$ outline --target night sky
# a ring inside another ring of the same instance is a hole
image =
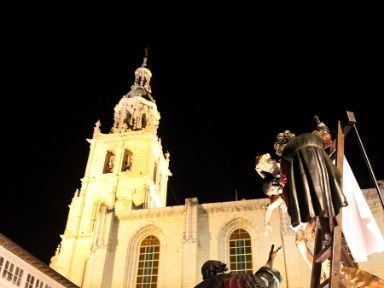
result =
[[[110,7],[99,6],[81,7],[15,7],[7,12],[5,31],[3,35],[1,107],[2,153],[0,232],[46,263],[54,253],[64,230],[70,202],[83,177],[89,150],[86,138],[91,138],[95,122],[100,118],[102,132],[108,133],[113,123],[113,108],[133,84],[134,72],[142,63],[145,46],[149,46],[148,68],[153,72],[152,91],[162,117],[158,133],[164,148],[171,156],[170,168],[173,175],[169,180],[168,205],[183,205],[185,197],[198,197],[200,203],[227,201],[238,199],[262,198],[261,179],[255,171],[255,156],[268,152],[273,155],[273,144],[276,134],[287,129],[298,134],[315,129],[315,114],[333,130],[338,120],[346,121],[346,110],[355,112],[358,129],[377,179],[384,179],[382,137],[384,108],[379,99],[383,94],[382,82],[383,46],[377,7],[363,3],[317,3],[312,5],[286,4],[282,6],[262,7],[257,4],[209,8],[202,5],[153,7],[143,1],[144,6]],[[346,154],[362,188],[373,187],[355,134],[352,130],[346,139]]]

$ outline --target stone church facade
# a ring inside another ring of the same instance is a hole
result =
[[[167,182],[171,173],[169,169],[170,153],[164,153],[157,131],[160,115],[151,93],[150,80],[152,75],[145,62],[135,72],[135,81],[129,93],[121,98],[114,111],[114,124],[109,133],[101,133],[100,122],[96,123],[92,139],[88,139],[90,149],[88,161],[80,190],[76,191],[71,203],[66,227],[60,244],[49,266],[82,288],[104,287],[108,288],[153,287],[193,287],[202,280],[200,269],[205,260],[216,259],[228,264],[230,270],[242,270],[255,271],[266,262],[271,244],[283,245],[283,253],[276,258],[275,267],[283,276],[282,287],[309,287],[310,272],[295,245],[295,235],[289,225],[289,217],[284,211],[276,211],[272,221],[272,233],[267,237],[263,236],[266,199],[245,200],[229,202],[200,204],[196,198],[185,199],[185,204],[178,206],[166,206]],[[382,233],[384,233],[384,214],[375,191],[367,190],[365,195]],[[369,261],[359,267],[384,278],[384,254],[371,255]]]

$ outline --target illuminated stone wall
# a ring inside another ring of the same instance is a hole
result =
[[[365,189],[363,191],[366,199],[373,215],[376,220],[376,222],[380,229],[382,235],[384,235],[384,212],[376,190],[374,189]],[[384,279],[384,252],[382,253],[377,253],[373,254],[368,257],[368,261],[366,262],[359,263],[359,268],[363,269]],[[380,190],[383,191],[384,186],[382,184]]]
[[[201,281],[201,274],[200,269],[205,260],[216,259],[229,264],[227,244],[230,234],[235,230],[240,228],[246,230],[250,234],[252,241],[253,267],[255,271],[266,262],[271,244],[284,246],[283,253],[278,256],[274,266],[280,271],[284,279],[281,287],[300,287],[307,288],[310,280],[310,270],[300,255],[295,245],[295,236],[289,227],[289,216],[285,213],[276,211],[271,223],[273,231],[267,238],[263,236],[264,206],[268,201],[265,199],[203,204],[199,204],[196,198],[186,199],[185,205],[141,210],[117,210],[113,212],[112,224],[108,235],[109,239],[108,245],[96,247],[89,243],[92,249],[86,258],[82,249],[78,249],[75,259],[87,259],[86,269],[76,266],[80,272],[85,271],[84,275],[68,275],[69,279],[82,282],[82,287],[134,287],[138,262],[138,252],[141,241],[148,235],[155,235],[161,242],[158,283],[158,287],[192,287]],[[371,255],[369,259],[361,268],[384,278],[384,253]],[[374,206],[380,204],[372,191],[368,191],[368,203]],[[86,248],[84,239],[79,239],[79,244]],[[376,210],[372,209],[376,216],[382,217],[382,211],[378,214]]]
[[[159,267],[157,278],[157,287],[165,288],[174,287],[193,287],[202,280],[200,269],[203,263],[208,260],[218,260],[229,264],[228,240],[232,232],[238,229],[244,229],[251,236],[252,259],[253,271],[266,263],[271,244],[283,245],[283,253],[276,258],[275,267],[281,272],[283,279],[282,287],[308,288],[310,281],[310,271],[295,245],[295,234],[290,228],[290,221],[288,215],[281,211],[275,211],[271,221],[272,233],[267,237],[263,236],[265,206],[269,200],[263,199],[216,203],[199,204],[196,198],[185,199],[185,205],[166,207],[168,177],[172,175],[169,169],[170,154],[164,152],[157,134],[160,116],[151,93],[149,82],[152,75],[146,65],[146,56],[142,66],[135,71],[135,81],[129,93],[123,97],[115,107],[114,122],[110,133],[101,133],[101,122],[96,123],[92,139],[87,140],[90,144],[90,152],[81,187],[75,194],[70,205],[66,228],[59,246],[51,261],[51,267],[78,285],[85,288],[107,287],[116,288],[130,288],[136,286],[140,247],[144,239],[149,236],[155,236],[160,242]],[[384,253],[370,256],[369,262],[361,267],[384,278]],[[377,197],[371,190],[366,193],[370,205],[383,234],[384,230],[383,212]]]

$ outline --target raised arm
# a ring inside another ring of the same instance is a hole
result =
[[[274,245],[272,244],[269,255],[269,257],[265,265],[265,267],[272,268],[273,268],[274,259],[275,259],[282,247],[283,246],[279,246],[275,251],[274,249]]]

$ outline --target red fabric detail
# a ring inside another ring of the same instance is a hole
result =
[[[283,187],[285,186],[287,182],[287,178],[289,169],[289,163],[286,161],[282,160],[280,164],[280,182]]]
[[[245,288],[247,287],[245,281],[241,279],[238,275],[234,275],[228,278],[224,281],[224,288]]]
[[[281,160],[280,165],[280,183],[284,188],[283,190],[282,197],[286,204],[288,205],[289,201],[289,196],[286,190],[286,185],[288,180],[287,180],[289,168],[289,162],[285,161],[286,160]]]
[[[270,203],[272,203],[278,199],[279,197],[280,199],[280,195],[271,195],[270,197],[269,195]]]

